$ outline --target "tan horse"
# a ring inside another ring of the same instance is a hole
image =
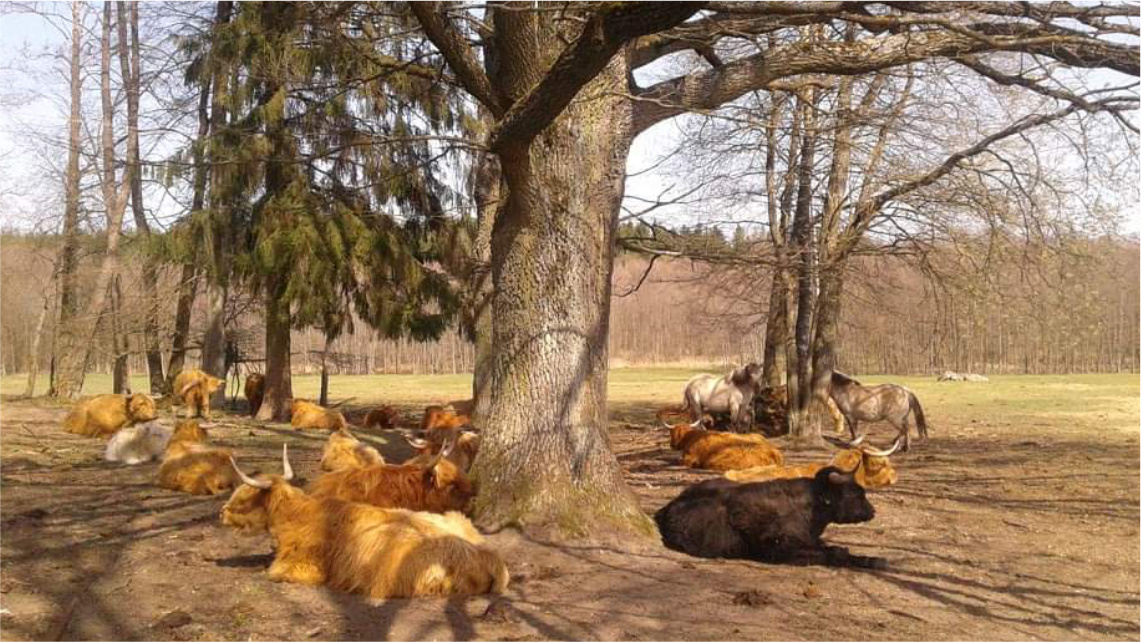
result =
[[[910,415],[914,413],[919,435],[926,441],[928,434],[924,413],[918,400],[914,393],[905,387],[894,384],[884,384],[873,386],[865,386],[846,374],[834,371],[831,380],[831,397],[847,421],[852,438],[858,439],[858,421],[887,421],[895,427],[903,441],[902,450],[909,451]]]

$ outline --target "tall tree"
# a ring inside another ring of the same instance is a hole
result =
[[[82,120],[82,89],[83,77],[81,65],[83,18],[85,7],[84,3],[75,3],[71,5],[72,29],[70,63],[70,112],[68,122],[68,147],[67,168],[65,176],[65,205],[59,273],[59,338],[53,343],[51,377],[49,396],[73,397],[82,386],[73,380],[57,381],[57,360],[60,355],[56,345],[75,345],[73,334],[81,331],[75,320],[78,311],[77,288],[79,225],[81,128]],[[75,378],[73,373],[68,373],[67,377]]]
[[[82,318],[88,320],[82,330],[61,335],[59,363],[56,380],[56,395],[74,399],[81,391],[87,368],[95,343],[95,338],[107,304],[110,289],[119,272],[119,239],[134,167],[128,166],[120,183],[116,175],[114,120],[111,80],[111,3],[105,3],[103,8],[100,67],[100,90],[102,114],[101,125],[101,187],[106,219],[106,246],[89,303]]]
[[[492,392],[481,452],[473,470],[481,486],[475,517],[483,526],[552,526],[563,531],[645,530],[649,527],[624,485],[606,437],[606,353],[611,267],[626,158],[632,138],[657,123],[686,111],[714,109],[751,91],[772,89],[790,77],[813,73],[862,74],[938,57],[957,57],[995,51],[1015,51],[1050,57],[1073,66],[1110,68],[1138,75],[1136,47],[1078,33],[1054,21],[1076,20],[1103,24],[1108,17],[1127,15],[1131,9],[1099,7],[1093,10],[1056,2],[1040,9],[994,3],[970,3],[965,12],[948,17],[942,4],[896,3],[873,15],[841,3],[779,3],[568,4],[561,8],[560,20],[548,19],[521,2],[491,5],[482,20],[446,4],[425,1],[410,6],[454,78],[493,115],[495,123],[487,144],[499,157],[507,193],[491,238],[494,296]],[[719,41],[796,25],[826,25],[838,21],[860,25],[863,37],[851,42],[790,42],[725,62],[713,50]],[[633,85],[630,71],[682,50],[705,51],[712,68],[662,81],[644,89]],[[471,46],[461,24],[481,24],[482,59]],[[715,13],[686,23],[703,6]]]

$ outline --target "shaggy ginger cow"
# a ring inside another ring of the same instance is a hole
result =
[[[317,478],[309,488],[314,497],[325,497],[354,502],[361,502],[384,508],[402,508],[440,513],[457,510],[466,511],[475,491],[465,473],[446,458],[456,443],[451,441],[428,462],[422,465],[410,464],[397,465],[381,464],[327,473]]]
[[[348,427],[348,423],[340,412],[331,410],[311,402],[294,399],[291,404],[291,426],[296,429],[312,429],[333,431]]]
[[[738,434],[710,431],[693,427],[689,424],[681,423],[670,427],[670,444],[673,449],[683,451],[682,463],[686,466],[724,472],[724,471],[779,464],[783,464],[783,454],[760,434]]]
[[[361,442],[346,429],[342,428],[331,434],[324,448],[320,464],[323,471],[334,471],[355,468],[361,468],[372,465],[385,464],[384,459],[376,449]]]
[[[237,480],[231,461],[231,453],[229,449],[209,446],[205,444],[208,438],[206,431],[197,422],[188,420],[178,424],[163,456],[163,460],[159,470],[157,482],[160,487],[196,495],[217,494],[234,486]]]
[[[129,396],[115,394],[101,395],[88,399],[78,401],[65,418],[63,424],[66,432],[86,436],[105,437],[113,434],[128,425],[151,421],[157,418],[157,410],[154,400],[146,394],[137,393]]]
[[[508,568],[496,552],[484,546],[483,539],[468,519],[455,511],[440,515],[396,509],[386,509],[329,498],[316,498],[289,484],[293,474],[283,445],[283,475],[250,477],[232,465],[242,481],[220,513],[222,523],[249,535],[268,530],[275,541],[276,556],[268,571],[270,579],[310,585],[324,584],[341,591],[362,593],[372,598],[403,598],[421,596],[468,595],[505,592],[509,582]]]
[[[187,370],[179,373],[175,379],[173,389],[175,398],[180,400],[186,405],[186,418],[188,419],[200,416],[209,421],[210,417],[210,398],[212,394],[225,384],[224,380],[210,375],[200,370]]]
[[[260,408],[264,399],[265,383],[265,376],[259,373],[254,373],[247,376],[244,386],[244,393],[248,401],[250,416],[255,416]]]
[[[432,431],[424,438],[405,438],[411,447],[419,453],[405,462],[405,464],[425,465],[431,461],[434,455],[441,451],[448,440],[455,439],[455,446],[447,456],[448,460],[465,473],[469,471],[478,451],[480,440],[480,436],[476,433],[464,431],[455,436],[449,434],[442,431]]]
[[[469,400],[443,406],[437,405],[430,405],[425,408],[419,429],[423,432],[435,430],[458,430],[471,425],[470,413],[474,402]]]
[[[763,466],[725,472],[725,477],[733,481],[742,482],[758,482],[779,479],[812,478],[824,467],[833,467],[846,474],[853,474],[856,483],[868,490],[887,487],[897,482],[897,474],[888,459],[901,445],[902,440],[898,438],[889,450],[880,450],[863,443],[864,436],[850,442],[824,436],[825,439],[842,447],[828,463],[815,463],[784,466],[778,465]]]

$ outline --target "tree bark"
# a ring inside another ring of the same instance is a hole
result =
[[[814,263],[812,224],[812,179],[816,142],[813,114],[814,105],[811,97],[802,102],[804,135],[798,169],[798,187],[796,207],[792,227],[792,256],[797,266],[794,292],[796,300],[796,311],[794,328],[795,360],[788,363],[789,381],[788,386],[790,435],[799,439],[810,438],[807,414],[809,396],[810,358],[813,299],[812,282]]]
[[[83,3],[73,3],[71,7],[72,12],[71,73],[70,83],[71,99],[69,120],[68,157],[65,179],[65,206],[60,266],[60,290],[59,321],[56,327],[56,339],[53,340],[49,389],[49,396],[67,398],[78,392],[73,373],[68,373],[63,382],[58,380],[57,346],[74,345],[77,341],[72,335],[81,331],[74,320],[78,311],[77,288],[80,175],[79,157],[81,144],[80,129],[82,114],[82,81],[81,58]]]
[[[51,302],[53,294],[45,294],[40,313],[38,316],[30,350],[30,360],[28,370],[28,376],[24,396],[29,398],[33,396],[37,377],[39,364],[38,357],[42,334],[46,318],[51,307]],[[56,279],[52,278],[53,284]]]
[[[293,396],[291,384],[290,333],[291,328],[289,311],[287,307],[278,302],[282,301],[281,293],[277,287],[267,286],[265,296],[266,335],[265,340],[266,368],[265,395],[261,406],[256,415],[256,419],[262,421],[287,421],[290,416],[290,402]]]
[[[476,522],[493,531],[512,524],[548,535],[603,535],[615,532],[652,533],[654,528],[625,484],[609,443],[606,398],[611,279],[618,208],[622,197],[631,111],[629,102],[619,97],[627,85],[625,57],[617,55],[569,107],[529,144],[506,148],[500,158],[507,193],[492,232],[492,260],[494,332],[489,408],[479,455],[472,472],[481,489],[475,508]],[[498,77],[514,100],[542,76],[541,60],[551,60],[560,42],[551,23],[540,24],[519,12],[495,12],[497,47],[514,55],[501,57]]]
[[[122,316],[122,296],[120,275],[116,274],[111,284],[110,313],[112,356],[112,393],[117,394],[130,394],[129,371],[129,341],[123,329]]]
[[[765,387],[773,388],[785,385],[787,374],[787,363],[785,348],[788,321],[787,302],[787,286],[785,273],[779,266],[774,266],[771,282],[769,308],[767,317],[763,359],[762,381]]]
[[[501,195],[506,190],[501,188],[502,177],[497,158],[489,153],[479,158],[475,184],[475,195],[477,210],[477,228],[473,251],[475,264],[471,289],[473,296],[475,359],[473,367],[473,398],[475,402],[472,419],[473,426],[482,426],[490,405],[490,392],[491,370],[493,359],[493,287],[491,273],[491,239],[497,212],[502,204]]]

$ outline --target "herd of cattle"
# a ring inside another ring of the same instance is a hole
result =
[[[404,437],[417,454],[401,464],[386,462],[380,452],[354,437],[343,413],[302,400],[292,401],[292,427],[330,432],[320,463],[322,473],[303,489],[292,484],[293,472],[285,445],[282,451],[281,475],[242,471],[231,449],[211,444],[209,434],[196,418],[210,419],[210,396],[223,382],[200,371],[187,371],[175,379],[174,398],[185,406],[186,418],[172,427],[159,422],[156,402],[146,394],[102,395],[77,402],[63,422],[67,432],[106,439],[105,460],[131,465],[158,459],[157,486],[192,495],[214,495],[234,489],[221,512],[221,523],[245,534],[270,533],[276,553],[269,570],[270,579],[331,587],[376,598],[503,592],[510,577],[502,557],[488,546],[466,515],[478,490],[467,475],[478,452],[480,435],[471,425],[472,400],[425,408],[418,437]],[[659,411],[671,448],[680,451],[683,465],[724,473],[722,477],[692,485],[654,515],[666,546],[695,556],[745,558],[773,562],[812,563],[882,568],[883,559],[851,555],[844,549],[825,545],[820,537],[828,524],[867,522],[875,513],[864,492],[894,484],[898,478],[888,459],[908,438],[902,433],[889,450],[876,449],[853,431],[853,440],[825,437],[840,448],[828,462],[787,466],[780,450],[760,434],[714,430],[711,413],[728,412],[734,426],[752,415],[754,397],[773,399],[780,392],[758,390],[758,370],[751,364],[722,377],[699,375],[686,384],[683,407]],[[371,409],[361,424],[363,428],[395,429],[402,416],[393,407]],[[255,373],[246,379],[245,394],[255,412],[264,397],[264,377]],[[663,418],[687,413],[687,420],[669,425]],[[854,425],[851,407],[842,416]]]

